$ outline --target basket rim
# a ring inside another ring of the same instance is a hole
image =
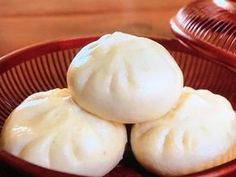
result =
[[[0,56],[0,64],[1,68],[0,70],[0,74],[4,72],[12,66],[13,66],[22,62],[28,57],[29,58],[34,58],[35,56],[39,56],[44,54],[47,52],[53,52],[58,51],[62,49],[64,50],[67,49],[72,49],[73,45],[75,49],[79,45],[85,45],[98,39],[103,35],[89,35],[87,36],[82,36],[63,38],[59,38],[38,42],[37,42],[33,44],[27,45],[18,49],[12,51],[2,56]],[[158,40],[163,42],[165,41],[167,42],[172,41],[176,43],[175,39],[166,37],[150,36],[149,37],[145,36],[140,36],[142,37],[146,37],[155,41]],[[17,57],[17,60],[12,61],[9,64],[9,60]]]
[[[64,49],[62,50],[68,49],[72,49],[73,45],[75,49],[79,45],[85,45],[98,39],[102,36],[100,35],[93,35],[91,36],[82,36],[67,38],[56,39],[39,42],[23,47],[8,53],[0,57],[0,74],[6,71],[13,66],[22,62],[25,61],[25,58],[35,58],[35,56],[39,56],[43,55],[47,52],[54,52]],[[171,42],[177,45],[181,45],[180,51],[183,52],[202,58],[206,59],[211,62],[214,62],[234,72],[236,72],[236,61],[235,59],[235,64],[233,65],[227,62],[217,59],[219,58],[209,57],[204,53],[199,52],[190,44],[185,42],[185,41],[179,39],[169,37],[153,36],[144,36],[146,35],[140,37],[146,37],[157,42],[158,41],[162,43],[167,45]],[[14,60],[10,59],[14,58]],[[171,50],[171,45],[170,48]]]
[[[72,47],[70,46],[75,46],[75,47],[79,44],[85,44],[93,41],[99,38],[97,37],[99,36],[83,36],[85,37],[81,37],[67,38],[57,39],[40,42],[35,43],[30,45],[27,45],[25,46],[10,52],[0,57],[0,63],[1,69],[5,68],[3,72],[10,68],[10,67],[14,65],[22,62],[27,57],[35,57],[35,55],[41,55],[45,54],[45,52],[57,51],[61,49],[67,49]],[[15,58],[16,56],[18,59],[13,61],[11,64],[8,63],[11,58]],[[2,72],[0,69],[0,73],[2,73]]]

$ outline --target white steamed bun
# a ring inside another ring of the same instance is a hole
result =
[[[69,68],[67,75],[68,86],[76,102],[84,109],[105,119],[123,123],[136,123],[159,118],[169,111],[172,106],[176,103],[182,91],[183,85],[183,78],[181,70],[167,50],[158,43],[146,38],[126,34],[119,32],[114,32],[116,33],[105,35],[98,40],[84,47],[76,56],[73,60]]]
[[[206,90],[194,90],[190,88],[185,88],[181,97],[176,107],[160,119],[134,125],[131,132],[131,146],[137,160],[147,169],[155,173],[170,176],[184,175],[186,174],[200,171],[219,165],[236,158],[236,116],[229,102],[223,97],[212,93]]]
[[[32,163],[48,168],[69,173],[88,176],[103,176],[115,167],[122,158],[127,139],[126,130],[124,125],[103,120],[80,109],[72,100],[70,94],[67,89],[56,89],[50,91],[37,93],[30,96],[13,111],[7,120],[3,128],[2,135],[2,145],[5,150],[15,155]]]

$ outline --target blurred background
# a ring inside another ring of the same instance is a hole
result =
[[[178,10],[192,0],[138,0],[0,0],[0,57],[12,51],[38,42],[82,36],[99,35],[116,31],[121,31],[138,35],[173,37],[169,25],[170,18],[175,15]]]

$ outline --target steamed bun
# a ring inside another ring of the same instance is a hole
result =
[[[181,70],[167,50],[158,43],[146,38],[115,32],[116,33],[105,35],[98,40],[84,47],[74,58],[68,70],[67,76],[68,86],[76,102],[84,109],[107,120],[110,120],[122,123],[136,123],[156,119],[166,114],[177,101],[182,91],[183,85],[183,76]]]
[[[70,94],[67,89],[56,89],[51,91],[36,93],[29,97],[16,108],[11,114],[4,125],[2,133],[2,147],[7,151],[23,159],[40,166],[60,171],[79,175],[92,176],[103,176],[115,167],[122,158],[127,140],[126,130],[124,125],[103,120],[95,116],[80,109],[72,100]]]
[[[181,97],[176,107],[160,119],[134,125],[131,132],[131,143],[132,149],[137,160],[147,169],[155,173],[170,176],[184,175],[186,174],[200,171],[219,165],[236,158],[236,116],[229,102],[223,97],[212,93],[206,90],[194,90],[190,88],[185,88]]]

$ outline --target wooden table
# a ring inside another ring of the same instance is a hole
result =
[[[177,10],[192,0],[180,0],[176,1],[168,0],[163,1],[159,0],[49,0],[1,0],[0,5],[0,56],[19,48],[39,42],[62,38],[109,33],[115,31],[121,31],[139,35],[145,35],[171,37],[173,36],[169,28],[169,19],[176,14]]]

